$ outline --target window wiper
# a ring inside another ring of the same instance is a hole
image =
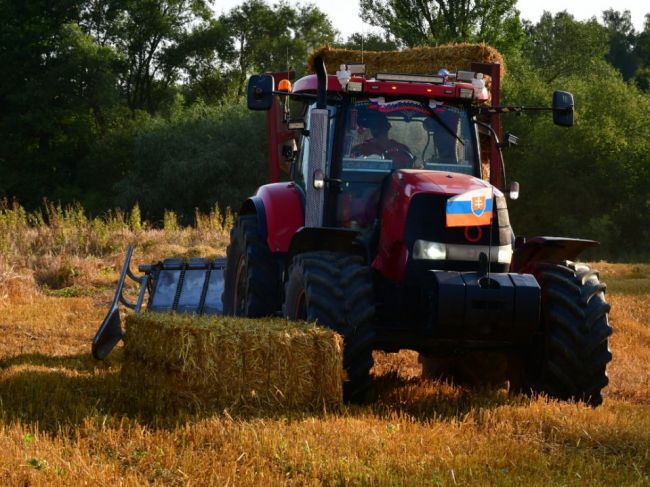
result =
[[[422,105],[425,106],[431,115],[445,130],[447,132],[454,137],[464,146],[465,144],[463,140],[458,136],[456,132],[451,129],[443,120],[434,109],[427,105]]]

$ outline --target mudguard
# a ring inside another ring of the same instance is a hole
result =
[[[574,261],[585,250],[600,245],[597,241],[590,240],[558,237],[534,237],[527,240],[521,245],[517,247],[514,251],[510,268],[511,272],[525,273],[529,272],[531,264],[542,261],[545,262],[559,262],[567,260]]]
[[[249,214],[257,214],[259,227],[266,238],[267,244],[271,252],[287,252],[294,236],[298,229],[304,226],[304,195],[301,188],[292,182],[266,184],[260,187],[255,195],[244,202],[239,212],[240,215]]]

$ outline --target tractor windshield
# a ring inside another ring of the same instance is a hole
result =
[[[344,140],[340,168],[341,190],[338,195],[336,225],[345,227],[361,229],[370,226],[376,217],[382,182],[391,171],[398,169],[418,169],[454,172],[478,176],[480,172],[475,136],[468,112],[463,107],[433,103],[429,106],[414,100],[399,100],[389,102],[364,100],[350,104],[345,115]]]
[[[468,114],[462,107],[433,103],[429,106],[413,100],[402,100],[387,102],[363,100],[350,105],[346,116],[345,139],[343,151],[342,170],[364,168],[368,170],[388,170],[406,168],[413,168],[446,171],[477,175],[478,168],[474,137]]]

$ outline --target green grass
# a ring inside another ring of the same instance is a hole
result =
[[[629,295],[650,295],[650,278],[631,278],[629,279],[611,279],[607,280],[608,292]]]

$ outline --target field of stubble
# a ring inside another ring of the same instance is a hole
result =
[[[37,256],[6,252],[0,265],[0,485],[496,485],[650,485],[650,265],[596,263],[608,288],[607,298],[612,305],[610,320],[615,332],[610,341],[614,357],[609,370],[610,381],[603,406],[593,409],[581,405],[510,395],[504,390],[471,390],[421,379],[415,353],[377,354],[372,404],[313,414],[243,416],[234,411],[179,417],[146,417],[131,410],[124,394],[117,394],[121,356],[120,349],[102,364],[90,357],[90,341],[105,312],[120,264],[121,252],[105,252],[105,257],[84,257],[80,249],[75,255]],[[210,247],[193,244],[192,239],[153,237],[136,254],[136,261],[149,261],[170,253],[190,255],[223,253],[224,239]]]

